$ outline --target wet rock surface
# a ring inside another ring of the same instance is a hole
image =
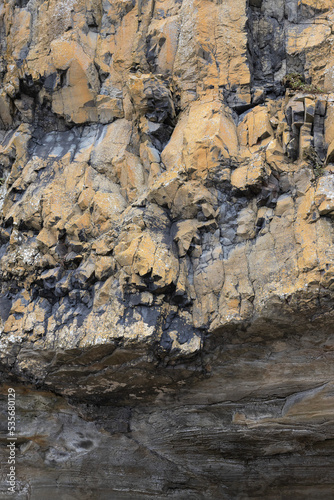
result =
[[[334,202],[334,89],[332,53],[334,12],[330,1],[317,0],[135,1],[82,0],[10,2],[0,2],[0,356],[2,379],[1,411],[6,425],[6,390],[9,384],[17,388],[18,498],[195,498],[330,498],[333,490],[332,370],[334,267],[333,232]],[[284,75],[298,72],[307,84],[297,89],[285,89]],[[6,428],[2,428],[1,461],[6,462]],[[3,480],[0,493],[6,499],[6,484]]]

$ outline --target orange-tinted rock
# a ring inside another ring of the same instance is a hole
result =
[[[102,0],[6,0],[0,4],[0,349],[2,393],[7,394],[7,384],[25,383],[17,398],[18,495],[34,498],[184,498],[331,498],[334,481],[332,439],[334,253],[333,248],[334,183],[333,4],[328,0]],[[28,381],[53,392],[31,391]],[[0,457],[5,466],[9,457],[4,444]],[[0,404],[3,416],[9,410]]]

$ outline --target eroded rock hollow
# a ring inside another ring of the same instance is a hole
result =
[[[334,10],[332,0],[0,0],[0,244],[1,498],[8,498],[7,388],[16,390],[16,498],[33,500],[58,499],[166,500],[291,499],[328,499],[334,497],[334,307],[334,53]]]

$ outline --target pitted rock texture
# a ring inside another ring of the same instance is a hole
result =
[[[4,383],[13,383],[31,402],[20,407],[23,425],[19,427],[22,450],[19,460],[20,498],[127,498],[326,498],[333,489],[331,401],[333,378],[331,371],[334,284],[334,60],[332,55],[334,10],[329,0],[66,0],[0,1],[0,359]],[[42,426],[42,442],[30,420],[30,405],[37,406],[45,397],[45,418],[53,421],[52,427]],[[284,88],[284,75],[298,72],[310,86],[294,90]],[[91,463],[108,465],[97,476],[87,472]],[[71,423],[85,445],[81,446],[74,434],[65,446]],[[122,469],[116,457],[105,458],[110,446],[119,451]],[[75,468],[63,483],[59,478],[70,463]],[[60,448],[56,445],[57,427],[63,428]],[[87,478],[87,488],[82,485],[81,473]],[[112,433],[106,423],[114,421]]]

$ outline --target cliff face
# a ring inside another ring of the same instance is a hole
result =
[[[3,386],[2,495],[6,498],[6,383],[17,389],[17,499],[71,498],[162,499],[331,498],[334,489],[333,400],[334,251],[333,242],[334,188],[334,12],[331,0],[0,0],[0,355]]]

